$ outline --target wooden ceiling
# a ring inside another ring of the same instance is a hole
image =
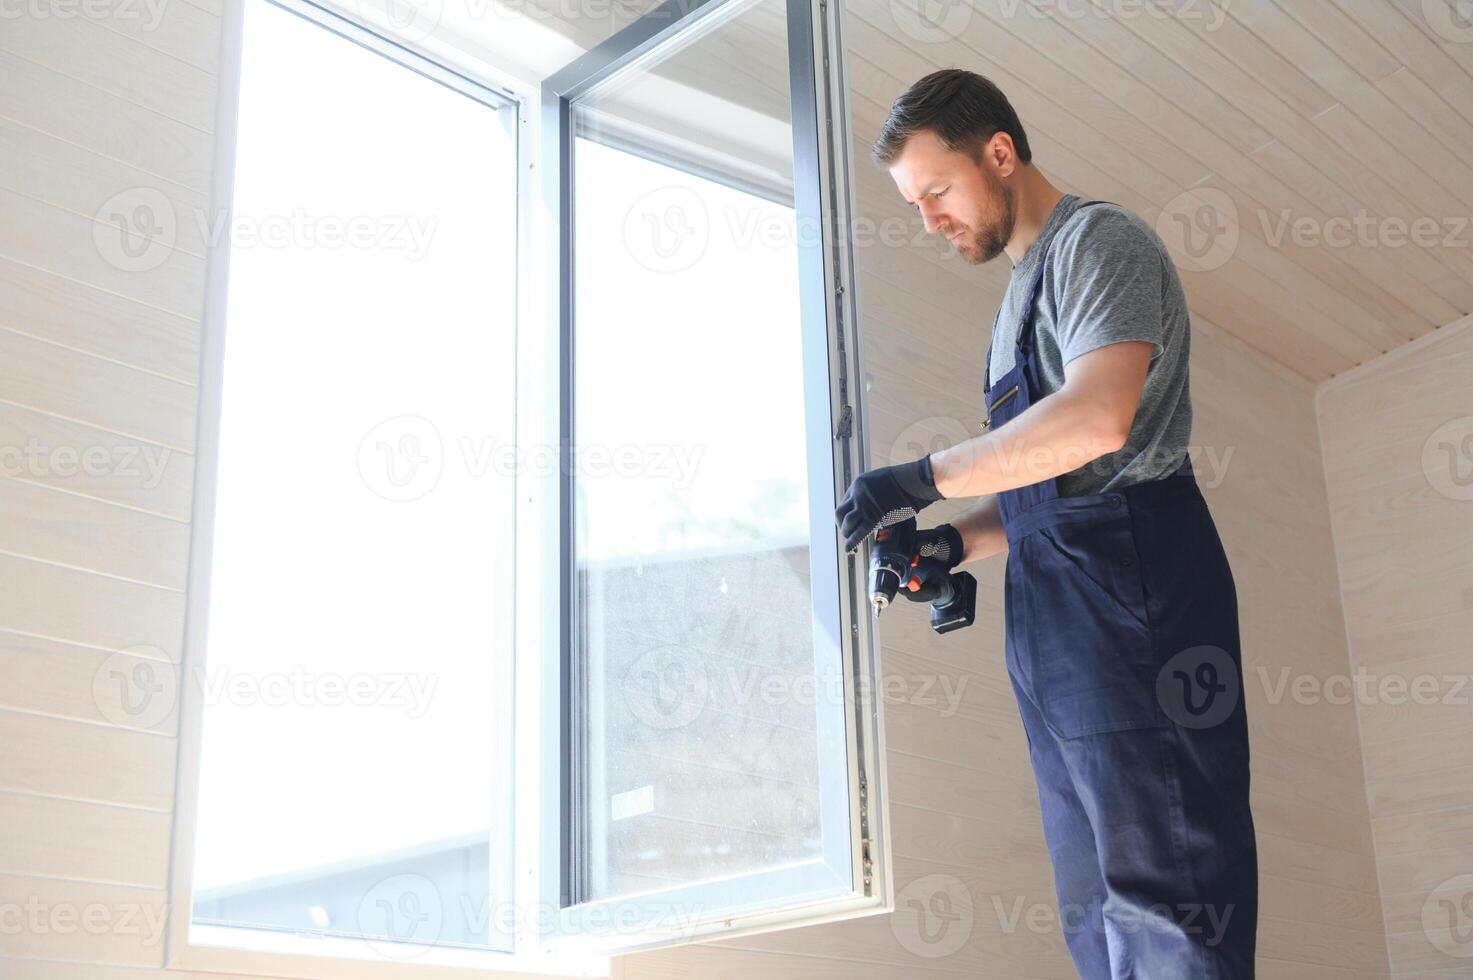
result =
[[[955,0],[844,0],[857,211],[871,221],[920,221],[867,154],[891,101],[912,81],[937,67],[965,67],[991,77],[1011,98],[1029,134],[1036,164],[1067,191],[1119,202],[1154,223],[1176,258],[1194,312],[1312,382],[1327,379],[1473,311],[1473,24],[1447,0]],[[740,83],[751,106],[771,110],[773,67],[785,49],[779,4],[767,0],[721,43],[729,55],[701,78],[702,59],[683,59],[680,80],[731,96]],[[525,0],[542,22],[587,49],[655,5],[654,0],[602,4],[602,16],[568,17],[566,0]],[[925,279],[955,275],[984,292],[977,304],[990,310],[1010,271],[1002,260],[977,268],[924,239],[910,247],[938,265]],[[897,257],[860,252],[861,271],[897,277]],[[988,326],[991,315],[974,314],[970,322],[946,324],[944,332]]]

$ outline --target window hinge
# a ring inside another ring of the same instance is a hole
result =
[[[835,435],[835,439],[846,439],[850,437],[852,432],[852,407],[847,404],[843,406]]]

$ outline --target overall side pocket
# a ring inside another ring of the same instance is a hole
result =
[[[1037,699],[1046,721],[1063,738],[1133,729],[1161,727],[1169,722],[1156,696],[1157,653],[1140,594],[1129,520],[1047,527],[1027,536],[1021,553],[1026,556],[1028,601],[1021,604],[1022,622]],[[1120,563],[1120,574],[1110,568],[1111,561]]]

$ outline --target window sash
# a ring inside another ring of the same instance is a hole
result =
[[[844,711],[819,711],[820,789],[823,854],[819,861],[621,898],[580,902],[581,800],[575,757],[580,706],[574,607],[573,477],[574,239],[574,104],[609,78],[658,58],[673,43],[688,43],[692,31],[713,30],[743,5],[742,0],[670,0],[549,77],[542,86],[542,203],[549,217],[547,316],[551,336],[544,383],[559,399],[545,404],[543,439],[560,447],[559,473],[543,487],[553,501],[537,527],[540,556],[556,556],[534,571],[546,598],[537,623],[548,654],[541,660],[542,811],[547,817],[541,851],[542,908],[557,910],[542,937],[551,944],[622,952],[706,937],[726,937],[888,910],[893,902],[885,824],[880,705],[868,693],[878,689],[873,623],[858,556],[843,556],[832,516],[840,495],[865,460],[860,387],[851,380],[863,376],[857,339],[849,229],[847,126],[836,5],[786,0],[794,150],[792,195],[799,229],[822,228],[821,242],[801,233],[798,244],[809,489],[810,564],[816,662],[843,674]],[[697,153],[670,158],[664,146],[640,146],[634,133],[618,132],[620,148],[767,197],[746,172]],[[670,908],[705,911],[704,921],[672,927],[665,917]],[[625,922],[621,935],[598,935],[589,923]]]

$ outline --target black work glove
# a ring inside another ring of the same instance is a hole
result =
[[[870,470],[857,477],[849,487],[835,512],[836,521],[845,539],[845,552],[853,552],[871,534],[880,528],[914,517],[920,510],[943,497],[935,488],[929,454],[913,462]]]
[[[960,533],[950,524],[944,523],[932,529],[919,531],[917,535],[917,554],[912,557],[910,574],[900,590],[908,599],[918,602],[931,602],[940,595],[942,584],[961,560],[963,552],[963,544]]]

